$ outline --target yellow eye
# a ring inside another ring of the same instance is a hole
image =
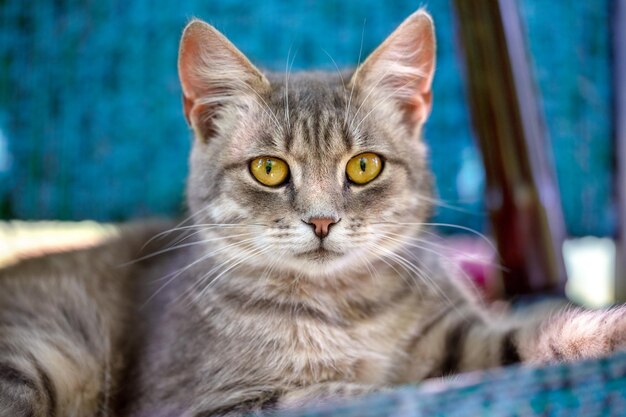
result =
[[[289,172],[289,168],[286,162],[280,159],[272,157],[261,157],[253,160],[250,164],[250,170],[253,176],[261,183],[269,187],[281,185],[287,180]]]
[[[351,181],[357,184],[365,184],[376,178],[380,173],[382,169],[382,161],[379,156],[373,153],[364,153],[354,157],[348,161],[346,168],[346,174]]]

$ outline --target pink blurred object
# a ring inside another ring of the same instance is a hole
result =
[[[495,247],[484,240],[469,236],[452,236],[445,238],[445,252],[448,259],[458,265],[462,272],[461,276],[467,279],[470,287],[478,292],[480,296],[487,301],[491,301],[502,298],[503,294],[503,290],[500,271],[501,267],[497,259]]]

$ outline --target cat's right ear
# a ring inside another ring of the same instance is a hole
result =
[[[178,68],[183,94],[183,105],[185,117],[189,125],[206,140],[215,133],[214,116],[221,107],[245,97],[253,96],[269,89],[269,82],[263,74],[223,35],[212,26],[200,20],[194,19],[184,29],[179,49]]]
[[[390,102],[395,103],[402,112],[403,118],[411,132],[417,132],[429,115],[432,102],[432,83],[435,69],[436,47],[434,25],[431,17],[425,10],[420,9],[405,20],[366,60],[356,71],[349,84],[360,86],[366,97],[372,96],[380,103]]]

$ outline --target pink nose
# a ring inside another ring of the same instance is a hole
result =
[[[323,218],[311,217],[308,222],[313,228],[316,235],[321,238],[325,238],[329,233],[330,226],[336,223],[333,219],[329,218]]]

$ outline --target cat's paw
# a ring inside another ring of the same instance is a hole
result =
[[[378,391],[384,390],[384,388],[376,387],[369,385],[357,384],[345,382],[329,382],[325,383],[317,384],[287,392],[279,400],[277,404],[277,409],[293,409],[302,407],[306,405],[332,403],[344,399],[354,398]]]
[[[540,362],[559,362],[601,357],[620,350],[626,350],[626,306],[602,310],[592,310],[570,309],[556,314],[545,322],[538,336],[535,354],[533,356],[533,361]]]

